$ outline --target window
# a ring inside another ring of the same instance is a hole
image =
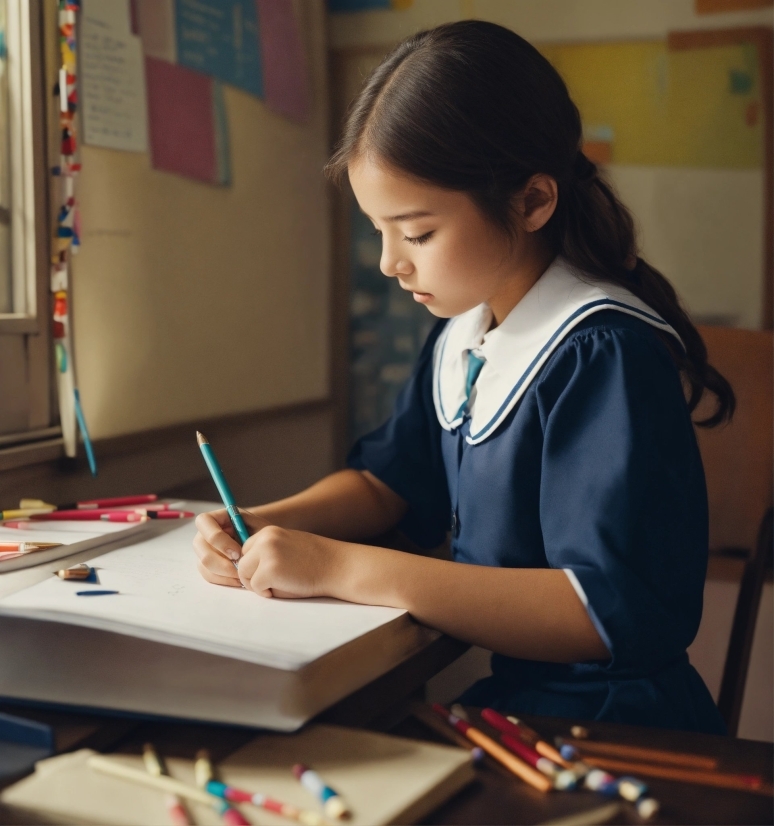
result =
[[[10,444],[55,435],[51,428],[49,301],[48,280],[49,234],[46,204],[47,169],[45,143],[45,108],[51,96],[45,93],[42,0],[0,0],[0,449]]]

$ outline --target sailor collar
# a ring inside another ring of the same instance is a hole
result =
[[[438,421],[445,430],[453,431],[463,424],[466,415],[458,415],[466,400],[468,351],[472,349],[486,360],[476,383],[476,395],[467,442],[474,446],[491,436],[517,403],[551,354],[575,326],[595,312],[612,309],[634,316],[680,339],[675,330],[647,305],[625,288],[605,282],[596,283],[561,258],[557,258],[497,328],[487,333],[492,317],[489,306],[482,304],[450,320],[435,345],[433,371],[433,398]]]

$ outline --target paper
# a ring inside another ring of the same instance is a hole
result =
[[[266,104],[275,111],[291,119],[301,122],[308,120],[310,105],[307,67],[292,0],[256,0],[258,11]]]
[[[83,19],[88,19],[110,29],[117,34],[129,34],[131,30],[130,23],[130,0],[84,0],[82,7]]]
[[[216,136],[216,121],[214,83],[210,77],[183,67],[149,57],[145,59],[148,87],[148,106],[150,125],[151,158],[154,168],[211,183],[223,182],[218,166],[226,164],[227,155],[218,152],[219,143],[225,147],[225,116],[218,119],[217,125],[223,136],[219,142]]]
[[[358,605],[329,599],[299,600],[265,599],[243,589],[216,586],[206,582],[198,572],[192,542],[197,530],[192,522],[166,533],[103,555],[89,563],[99,568],[100,588],[119,591],[119,595],[89,599],[77,598],[71,584],[53,577],[0,600],[0,614],[52,620],[101,629],[185,647],[285,670],[296,670],[335,649],[407,613],[401,609]]]
[[[144,71],[141,40],[130,33],[127,0],[91,0],[85,7],[81,23],[81,77],[83,102],[84,142],[91,145],[130,151],[145,152],[148,145]]]
[[[177,54],[175,34],[175,23],[174,0],[135,0],[137,23],[145,55],[172,63],[177,62]]]
[[[258,24],[255,0],[175,0],[175,14],[178,63],[189,68],[217,78],[260,97],[264,92],[259,47]]]

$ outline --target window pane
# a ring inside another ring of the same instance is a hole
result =
[[[10,184],[11,186],[9,112],[6,37],[7,27],[6,0],[0,0],[0,313],[9,313],[13,310],[11,291],[12,278],[10,262],[11,250],[10,217]]]

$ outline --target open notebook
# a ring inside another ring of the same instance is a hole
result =
[[[264,599],[246,590],[215,586],[204,581],[197,571],[192,546],[196,526],[190,523],[89,560],[99,574],[99,586],[78,585],[52,576],[0,599],[0,660],[8,665],[0,670],[0,695],[56,702],[291,729],[397,664],[436,633],[415,624],[404,610],[352,604],[329,599],[292,600]],[[90,589],[118,590],[117,595],[83,598],[75,593]]]
[[[217,766],[220,780],[240,788],[263,793],[305,809],[320,810],[319,802],[295,780],[290,768],[299,761],[311,766],[346,800],[352,811],[350,826],[417,822],[474,778],[469,752],[456,748],[421,742],[370,732],[331,726],[313,725],[296,735],[260,735]],[[125,826],[164,824],[169,822],[163,792],[95,772],[85,764],[92,751],[84,750],[40,762],[35,773],[0,794],[3,804],[36,817],[35,823],[68,823]],[[242,803],[240,810],[252,823],[281,826],[289,821],[274,814]],[[179,780],[194,784],[193,761],[173,758],[166,761],[168,772]],[[199,803],[187,806],[194,822],[205,826],[221,822],[216,812]],[[140,756],[116,755],[110,758],[143,770]]]

